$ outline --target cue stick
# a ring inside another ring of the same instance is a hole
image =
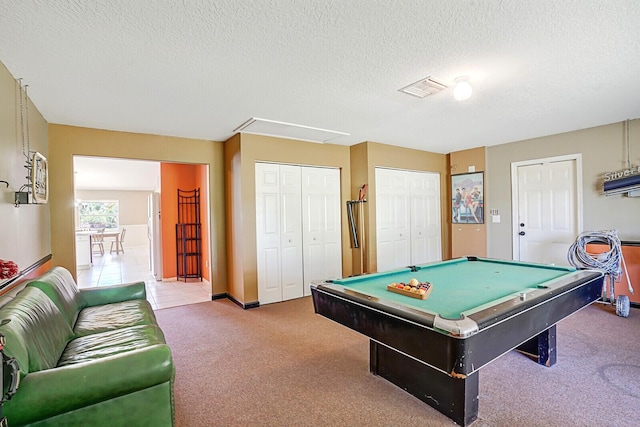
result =
[[[367,184],[363,184],[359,191],[359,199],[358,197],[359,205],[359,214],[361,225],[361,252],[360,256],[361,272],[363,275],[365,272],[365,260],[366,256],[365,247],[365,226],[364,219],[365,221],[364,212],[364,203],[366,202]]]
[[[360,203],[360,207],[361,229],[361,271],[363,275],[365,272],[365,260],[366,254],[365,250],[366,246],[365,242],[364,211],[364,203],[362,200]]]
[[[347,209],[349,226],[351,234],[352,242],[352,247],[355,249],[359,248],[356,226],[353,214],[353,205],[354,201],[347,201]]]

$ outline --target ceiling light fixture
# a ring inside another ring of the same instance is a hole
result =
[[[472,96],[473,89],[469,82],[469,76],[462,76],[455,79],[455,85],[453,93],[454,93],[454,98],[459,101],[463,101],[468,99]]]

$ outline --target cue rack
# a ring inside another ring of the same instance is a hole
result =
[[[366,203],[367,184],[363,184],[359,189],[358,200],[347,200],[347,209],[348,221],[352,247],[354,249],[359,249],[360,269],[360,274],[364,274],[365,270],[365,238],[364,215],[364,203]],[[354,210],[356,211],[354,215]]]

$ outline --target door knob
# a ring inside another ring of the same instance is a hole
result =
[[[521,226],[519,227],[523,227],[526,225],[523,223],[518,224]]]
[[[520,236],[524,236],[526,233],[524,231],[520,231],[519,234]]]

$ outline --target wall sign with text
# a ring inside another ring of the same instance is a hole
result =
[[[31,175],[32,197],[34,203],[47,203],[48,199],[48,170],[47,159],[41,153],[35,152],[32,159]]]

